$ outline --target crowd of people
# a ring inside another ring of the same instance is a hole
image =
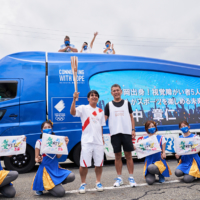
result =
[[[101,177],[103,169],[104,153],[104,145],[103,128],[106,124],[106,120],[109,120],[109,127],[111,138],[111,144],[112,144],[115,156],[115,165],[117,176],[113,186],[115,187],[119,187],[123,184],[122,171],[122,147],[124,152],[129,175],[128,180],[131,187],[135,187],[136,183],[133,176],[134,169],[134,165],[131,153],[135,148],[131,140],[136,137],[134,119],[132,114],[133,112],[129,101],[121,99],[122,91],[120,85],[114,84],[111,88],[111,93],[114,99],[105,106],[105,112],[96,106],[99,100],[99,93],[92,89],[87,96],[89,104],[76,107],[76,100],[79,96],[79,92],[74,92],[70,113],[75,117],[80,117],[82,124],[81,150],[79,171],[80,173],[81,183],[79,191],[83,195],[86,191],[86,178],[88,171],[88,167],[90,167],[93,159],[94,161],[96,177],[96,188],[99,192],[104,190],[103,186],[101,182]],[[65,191],[61,184],[68,184],[76,179],[74,173],[66,169],[60,168],[58,160],[62,155],[46,154],[40,154],[42,139],[39,139],[36,143],[35,148],[35,161],[40,164],[32,183],[32,189],[35,190],[37,195],[42,195],[44,190],[49,191],[54,197],[61,197],[65,195]],[[161,183],[165,182],[165,177],[168,177],[172,174],[169,166],[165,159],[166,159],[165,147],[166,143],[165,137],[157,134],[158,129],[157,124],[153,121],[147,121],[145,124],[145,128],[147,135],[144,139],[151,137],[155,135],[162,151],[148,156],[145,159],[144,170],[144,176],[147,184],[152,185],[156,179],[156,175],[158,175],[159,181]],[[183,182],[190,183],[195,179],[200,177],[200,158],[198,154],[193,154],[180,156],[176,154],[176,158],[180,159],[178,166],[175,171],[175,175],[179,177],[183,176]],[[11,182],[17,178],[18,174],[17,172],[3,170],[0,165],[0,192],[7,197],[14,197],[16,192]],[[189,138],[196,137],[196,135],[190,132],[190,126],[187,121],[181,121],[178,126],[183,133],[179,138]],[[53,129],[53,125],[51,121],[45,121],[41,127],[41,138],[43,133],[50,134],[54,134]],[[65,137],[66,146],[69,141],[68,137]]]
[[[69,52],[67,53],[74,52],[78,52],[78,49],[75,47],[76,46],[70,43],[70,38],[69,36],[65,36],[64,40],[64,44],[61,45],[59,51],[57,52]],[[98,32],[95,32],[92,41],[91,40],[89,47],[87,42],[84,42],[81,48],[80,53],[91,53],[92,51],[93,46],[95,39],[98,34]],[[105,43],[105,47],[103,49],[103,53],[108,54],[115,54],[114,45],[113,43],[112,45],[110,41],[106,41]]]

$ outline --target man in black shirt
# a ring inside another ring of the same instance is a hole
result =
[[[115,155],[115,165],[118,176],[118,177],[115,183],[114,182],[114,187],[117,187],[123,184],[123,181],[121,176],[122,170],[122,162],[121,157],[122,153],[121,146],[123,146],[124,153],[126,158],[127,166],[129,173],[129,183],[132,187],[136,186],[136,184],[133,177],[133,172],[134,166],[132,156],[132,151],[134,150],[132,140],[132,138],[135,138],[135,124],[134,119],[132,113],[133,113],[130,102],[126,100],[121,99],[122,92],[121,88],[118,84],[114,84],[111,88],[111,93],[114,98],[114,100],[108,103],[105,108],[105,119],[106,121],[109,117],[109,126],[111,138],[111,144],[112,144]]]

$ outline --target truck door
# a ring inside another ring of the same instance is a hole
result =
[[[81,138],[82,130],[82,126],[80,118],[74,117],[70,114],[70,110],[71,104],[73,100],[74,86],[73,78],[71,68],[71,57],[73,54],[48,53],[48,71],[47,90],[48,98],[47,96],[48,104],[48,117],[53,123],[53,128],[54,132],[58,135],[63,135],[68,137],[70,141],[68,145],[68,151],[70,152],[75,145],[80,142]],[[84,65],[79,61],[78,75],[79,79],[78,86],[78,91],[80,91],[80,96],[79,101],[76,102],[76,106],[82,105],[84,104],[88,104],[87,95],[89,89],[88,82],[84,80]],[[63,155],[59,161],[64,161],[67,157]]]
[[[6,130],[10,130],[9,129],[14,127],[19,126],[19,118],[20,120],[19,111],[20,91],[20,79],[0,79],[0,135],[6,135]]]

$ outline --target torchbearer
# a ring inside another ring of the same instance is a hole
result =
[[[81,193],[85,193],[86,187],[86,176],[88,172],[88,167],[90,167],[92,158],[93,158],[95,167],[96,179],[96,187],[97,191],[103,191],[103,187],[100,181],[102,173],[102,169],[104,157],[104,150],[103,127],[101,127],[106,125],[105,122],[104,113],[101,109],[97,107],[97,103],[99,99],[99,95],[97,91],[93,90],[89,92],[87,96],[89,103],[88,105],[81,105],[77,107],[75,107],[76,100],[79,96],[79,92],[74,92],[73,97],[73,101],[71,107],[70,112],[73,116],[81,118],[82,126],[81,149],[80,164],[79,173],[80,171],[81,181],[81,185],[79,189],[80,194]]]

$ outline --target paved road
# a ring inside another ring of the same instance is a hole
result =
[[[64,185],[66,192],[66,196],[60,199],[68,199],[72,200],[79,199],[101,199],[112,200],[125,199],[129,200],[132,199],[136,200],[167,199],[167,200],[172,199],[188,200],[189,199],[200,199],[200,181],[196,181],[191,184],[186,184],[184,183],[173,175],[165,180],[168,182],[162,184],[158,183],[151,186],[146,185],[145,181],[142,174],[143,172],[143,162],[139,162],[135,163],[134,177],[138,185],[136,188],[130,188],[128,185],[128,174],[125,164],[123,167],[123,175],[124,185],[119,188],[113,188],[114,178],[116,178],[116,174],[114,166],[113,161],[108,161],[110,162],[106,162],[103,170],[102,183],[106,190],[102,192],[98,192],[94,190],[95,184],[95,179],[94,168],[90,168],[87,178],[87,187],[90,191],[86,192],[86,194],[79,194],[77,191],[79,187],[80,183],[80,179],[79,175],[78,168],[71,164],[62,164],[62,168],[63,167],[67,168],[75,173],[76,179],[73,183]],[[33,177],[37,170],[37,165],[30,173],[24,174],[20,174],[18,178],[14,183],[14,185],[17,191],[16,199],[56,199],[47,192],[42,196],[35,196],[33,191],[30,190],[31,185]],[[169,160],[168,162],[171,168],[173,173],[177,164],[176,160]],[[0,199],[4,199],[3,198],[0,194]]]

